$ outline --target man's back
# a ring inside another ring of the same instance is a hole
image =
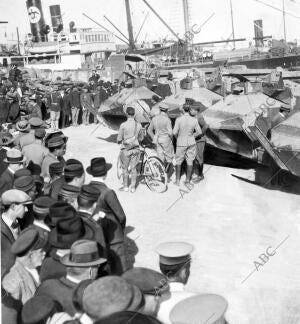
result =
[[[40,143],[35,142],[35,143],[30,144],[23,147],[22,152],[28,162],[30,161],[41,166],[43,161],[45,157],[49,152],[49,151],[45,146]]]
[[[187,114],[184,114],[184,115],[176,119],[176,120],[173,132],[176,137],[177,135],[177,146],[189,146],[195,144],[194,132],[196,131],[197,133],[201,134],[201,130],[199,125],[197,119]]]
[[[142,128],[141,124],[137,122],[132,118],[130,118],[125,122],[121,124],[119,131],[117,140],[118,142],[127,141],[131,139],[133,139],[133,144],[137,145],[135,146],[139,146],[139,144],[137,138],[137,137],[139,133]]]
[[[158,114],[160,115],[156,116],[153,118],[149,127],[151,130],[155,130],[155,134],[159,137],[172,137],[172,130],[171,121],[169,117],[167,115],[163,114]]]

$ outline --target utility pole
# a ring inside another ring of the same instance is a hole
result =
[[[285,16],[286,18],[285,5],[285,0],[282,0],[283,13],[283,17],[284,33],[284,37],[285,43],[287,42],[286,33],[286,21]]]
[[[232,30],[232,35],[234,41],[235,38],[234,24],[233,17],[233,11],[232,0],[230,0],[231,14]],[[235,50],[235,41],[233,44]]]
[[[19,30],[17,26],[16,31],[17,29],[17,35],[18,49],[18,55],[20,55],[20,43],[19,34]]]
[[[128,34],[129,38],[129,46],[132,51],[135,47],[133,33],[133,29],[130,10],[130,5],[129,0],[125,0],[126,13],[127,17]]]

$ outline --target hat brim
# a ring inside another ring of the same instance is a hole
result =
[[[103,258],[100,258],[94,261],[90,262],[82,263],[78,263],[70,261],[70,255],[69,253],[65,255],[60,259],[60,262],[67,267],[90,267],[97,266],[103,264],[107,262],[107,259]]]
[[[110,163],[106,163],[106,168],[105,172],[101,172],[97,173],[98,172],[92,172],[91,170],[91,166],[87,167],[86,169],[87,173],[88,173],[93,176],[102,176],[106,174],[112,167],[112,164]]]
[[[8,164],[20,164],[25,162],[26,160],[26,159],[24,156],[23,159],[19,161],[8,161],[7,158],[4,158],[3,161],[4,162]]]

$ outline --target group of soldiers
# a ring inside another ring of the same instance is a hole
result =
[[[208,126],[200,112],[200,108],[193,99],[187,98],[185,103],[182,108],[181,114],[176,120],[173,129],[171,120],[168,114],[168,106],[162,102],[158,102],[159,112],[155,114],[147,128],[147,132],[151,138],[156,150],[157,155],[164,164],[169,182],[173,173],[175,164],[175,172],[176,176],[175,185],[180,186],[180,181],[183,162],[186,162],[186,179],[184,183],[187,188],[191,190],[194,184],[199,182],[204,179],[203,171],[204,159],[204,152],[206,140],[206,133]],[[127,121],[121,124],[118,135],[117,140],[121,147],[120,159],[123,170],[123,186],[120,190],[135,192],[136,186],[137,168],[140,157],[139,142],[143,139],[142,128],[141,124],[135,120],[135,109],[129,106],[126,111],[127,115]],[[129,169],[131,173],[131,183],[129,187]],[[173,148],[176,147],[176,152]]]
[[[87,168],[77,159],[64,159],[68,144],[68,138],[60,131],[47,133],[42,119],[33,116],[28,120],[22,120],[16,123],[17,136],[12,136],[9,132],[0,134],[2,162],[0,174],[1,220],[1,265],[2,287],[2,322],[31,324],[38,323],[56,324],[63,323],[178,323],[190,323],[191,316],[186,316],[187,307],[211,308],[216,320],[222,320],[227,306],[226,301],[222,299],[221,307],[218,297],[211,299],[210,295],[200,295],[185,291],[185,285],[189,277],[191,257],[193,245],[183,242],[166,242],[159,245],[156,250],[159,256],[160,272],[149,268],[137,267],[130,263],[127,250],[125,230],[127,225],[126,215],[115,191],[106,185],[106,178],[112,166],[104,157],[94,157]],[[129,135],[135,122],[133,108],[127,108],[128,120],[121,127],[118,139],[124,146],[129,145]],[[200,133],[195,119],[186,108],[182,118]],[[178,122],[173,132],[180,135],[182,125]],[[131,161],[131,154],[128,149],[124,154]],[[201,310],[195,318],[202,320]],[[136,132],[139,132],[141,125],[136,125]],[[163,118],[165,106],[161,105]],[[154,124],[154,134],[159,132]],[[134,138],[133,150],[136,142]]]

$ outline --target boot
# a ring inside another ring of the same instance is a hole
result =
[[[181,165],[176,165],[176,180],[174,184],[178,186],[180,186],[180,182],[181,170]]]
[[[129,181],[129,175],[127,174],[123,174],[123,186],[118,190],[128,192],[129,190],[129,185],[128,187]]]
[[[187,172],[185,184],[188,189],[191,190],[192,190],[193,186],[192,182],[191,184],[191,179],[192,175],[193,167],[192,165],[187,165]]]

